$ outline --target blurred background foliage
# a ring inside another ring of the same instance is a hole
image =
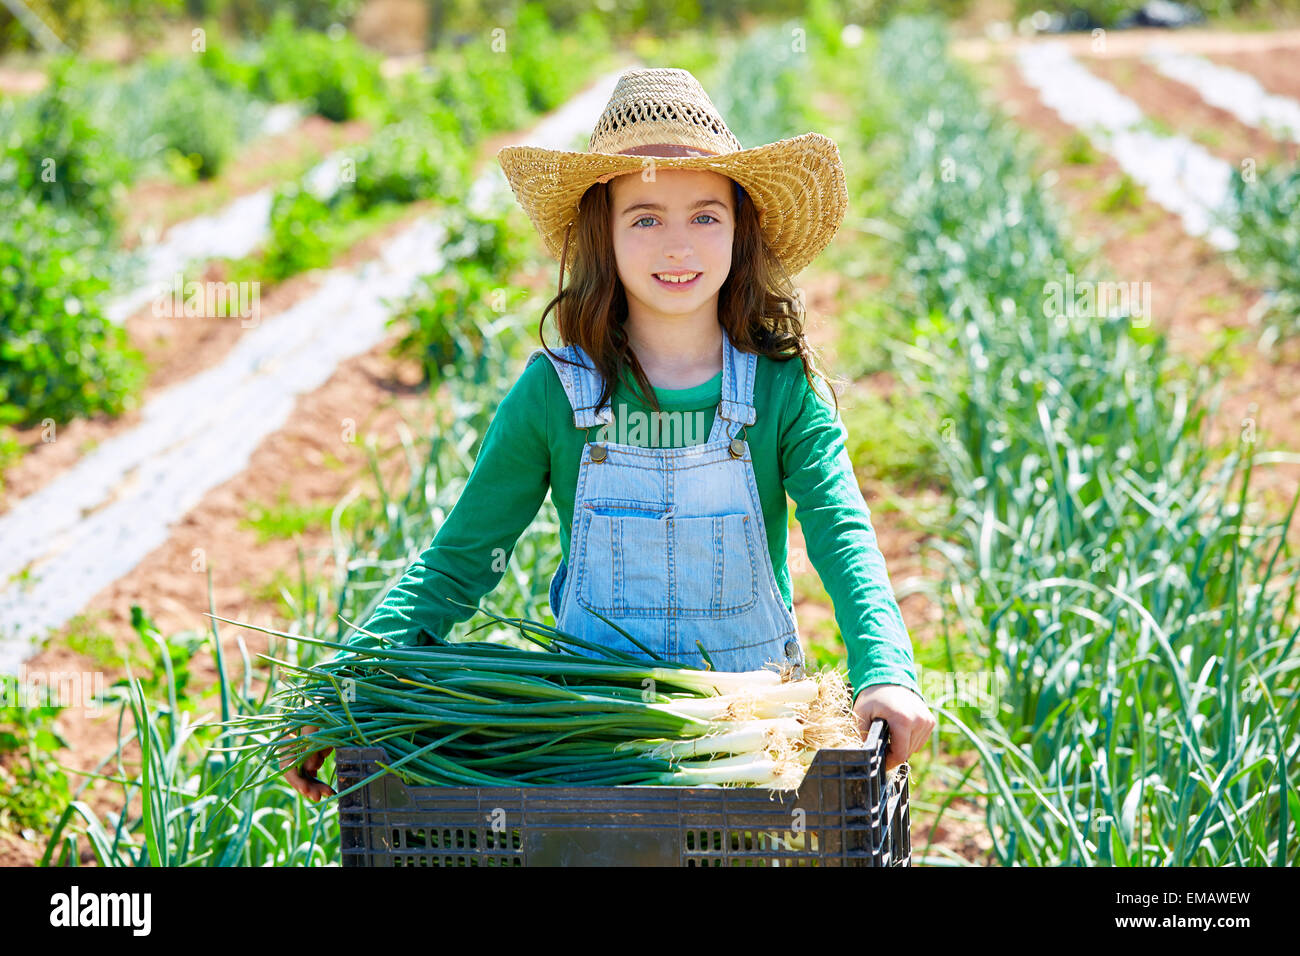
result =
[[[340,24],[386,53],[400,52],[393,44],[422,49],[456,46],[494,26],[516,23],[523,0],[204,0],[0,0],[0,53],[40,49],[40,43],[14,13],[23,9],[38,17],[68,48],[83,50],[113,31],[125,36],[129,52],[142,49],[159,40],[168,27],[210,21],[247,38],[261,38],[281,16],[297,27],[323,31]],[[806,12],[805,0],[758,0],[740,5],[731,0],[556,0],[545,4],[545,13],[556,30],[572,30],[584,16],[597,15],[611,34],[733,26],[739,13],[754,19],[803,16]],[[839,0],[830,5],[838,19],[868,27],[881,25],[897,14],[932,13],[951,19],[971,16],[981,20],[1006,19],[1018,21],[1041,11],[1080,27],[1117,24],[1147,4],[1141,0],[891,0]],[[1300,12],[1300,0],[1200,0],[1186,5],[1214,18]]]

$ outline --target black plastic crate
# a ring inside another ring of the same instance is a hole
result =
[[[343,866],[725,866],[730,865],[911,866],[907,767],[895,787],[889,784],[884,767],[888,730],[884,720],[875,720],[862,749],[819,750],[797,790],[652,786],[622,787],[409,787],[391,772],[339,799]],[[338,748],[335,753],[339,792],[380,770],[375,761],[390,759],[382,748]]]

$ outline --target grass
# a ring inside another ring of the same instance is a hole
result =
[[[0,426],[0,491],[4,490],[5,485],[4,478],[6,472],[17,464],[25,456],[27,449],[17,437],[13,430],[6,426]]]
[[[1098,211],[1105,213],[1113,213],[1142,209],[1145,202],[1145,194],[1141,186],[1127,173],[1122,173],[1107,180],[1105,193],[1096,200],[1095,207]]]
[[[249,516],[240,522],[239,528],[255,531],[259,545],[274,539],[291,539],[302,534],[328,529],[335,505],[331,502],[300,504],[289,501],[290,488],[286,485],[278,490],[276,502],[271,504],[254,502],[249,505]],[[351,519],[345,515],[344,521]]]
[[[1081,131],[1073,130],[1062,145],[1061,153],[1063,162],[1072,165],[1091,165],[1098,162],[1098,155],[1089,138]]]
[[[38,832],[48,828],[70,796],[68,777],[50,759],[53,753],[67,744],[54,723],[64,708],[57,706],[27,706],[27,701],[19,699],[17,678],[2,676],[0,680],[0,790],[6,797],[0,804],[0,828],[18,832],[29,828]]]
[[[881,481],[902,484],[930,478],[938,471],[938,460],[933,441],[918,424],[922,409],[911,399],[912,407],[904,411],[898,408],[898,404],[910,402],[907,397],[884,399],[872,395],[863,388],[852,403],[842,405],[842,417],[849,437],[846,444],[851,458],[863,475]]]
[[[101,629],[100,622],[107,615],[107,611],[100,611],[77,614],[64,625],[57,640],[74,652],[88,658],[93,664],[104,667],[121,667],[129,651],[125,653],[117,648],[112,637]]]

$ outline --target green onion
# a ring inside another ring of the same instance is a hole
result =
[[[352,646],[241,624],[282,637],[334,648],[342,652],[326,662],[300,666],[277,662],[291,677],[270,700],[271,714],[237,716],[228,726],[249,739],[242,761],[298,758],[327,747],[382,746],[394,759],[380,766],[415,784],[459,786],[633,785],[794,787],[799,783],[814,751],[823,746],[861,747],[844,680],[835,670],[800,679],[791,668],[740,672],[700,670],[663,660],[634,660],[534,621],[485,614],[514,627],[544,649],[530,650],[484,641],[440,641],[418,648],[377,639],[378,646]]]

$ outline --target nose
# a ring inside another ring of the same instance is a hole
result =
[[[670,236],[665,240],[664,253],[666,258],[677,260],[678,259],[684,260],[693,255],[693,246],[685,236]]]

